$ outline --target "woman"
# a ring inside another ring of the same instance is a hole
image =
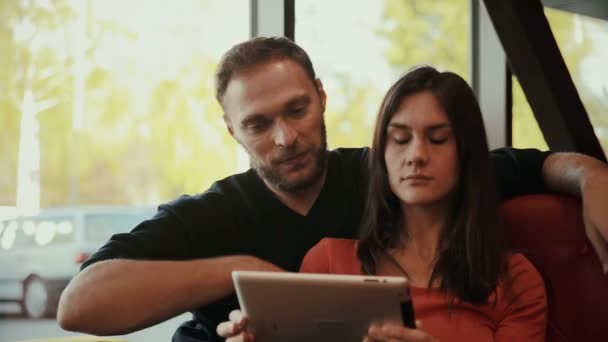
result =
[[[503,243],[503,237],[497,214],[497,203],[482,115],[473,92],[462,78],[450,72],[441,73],[431,67],[420,67],[409,72],[395,83],[384,98],[377,118],[372,148],[369,157],[370,180],[367,203],[359,240],[323,238],[305,257],[301,268],[303,272],[352,274],[404,275],[409,279],[416,318],[425,324],[411,330],[391,321],[370,327],[366,341],[533,341],[544,341],[546,320],[546,297],[542,279],[528,260],[521,254],[508,254]],[[221,331],[226,337],[238,335],[245,325],[237,311],[232,317],[233,324],[226,323]],[[240,338],[251,339],[251,334],[243,333]]]

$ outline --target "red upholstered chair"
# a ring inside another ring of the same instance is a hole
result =
[[[513,247],[518,251],[523,252],[536,267],[544,279],[548,297],[549,321],[547,329],[547,342],[598,341],[608,341],[608,276],[603,275],[599,261],[584,233],[580,199],[558,195],[530,195],[515,198],[503,203],[500,209],[503,220],[507,227],[507,233]]]

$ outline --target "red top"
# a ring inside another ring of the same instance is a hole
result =
[[[511,290],[507,294],[500,283],[489,299],[490,304],[476,305],[456,301],[451,312],[448,310],[449,300],[447,296],[437,289],[428,290],[420,287],[410,287],[416,319],[421,321],[426,332],[442,341],[474,341],[478,342],[489,341],[544,341],[547,321],[547,303],[544,284],[538,272],[522,254],[513,254],[508,257],[509,270],[512,280]],[[357,274],[361,274],[361,264],[356,255],[357,241],[350,239],[339,239],[325,238],[312,248],[304,258],[300,271],[310,273]],[[499,299],[493,304],[497,295]]]

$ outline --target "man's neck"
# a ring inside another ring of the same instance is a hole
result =
[[[277,187],[263,179],[263,180],[266,185],[283,204],[292,210],[304,216],[308,214],[318,197],[322,189],[326,179],[327,171],[327,167],[317,182],[306,188],[296,192],[290,192],[278,189]]]

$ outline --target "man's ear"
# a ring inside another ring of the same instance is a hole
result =
[[[223,119],[226,125],[228,131],[230,135],[234,138],[234,133],[232,124],[229,117],[224,112]]]
[[[326,94],[323,88],[323,85],[320,79],[318,77],[315,81],[315,84],[317,88],[318,93],[320,97],[323,113],[325,111],[326,105]]]

